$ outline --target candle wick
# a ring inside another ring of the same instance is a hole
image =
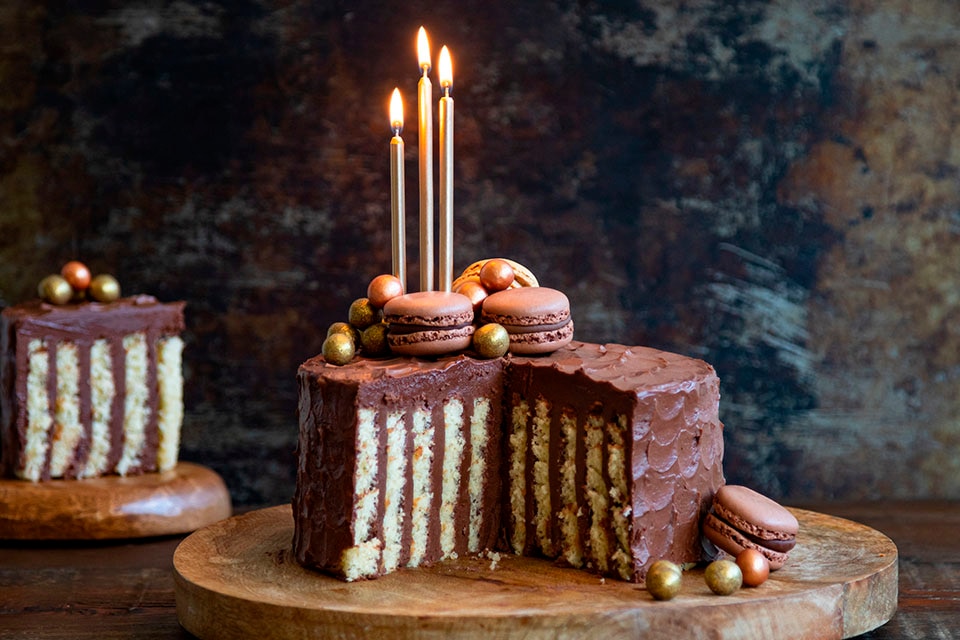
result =
[[[431,69],[431,65],[428,63],[423,63],[421,66],[422,74],[425,78],[428,76]]]
[[[450,96],[452,86],[451,83],[443,83],[442,88],[443,96],[449,98]]]
[[[401,133],[403,128],[401,124],[396,122],[392,123],[392,130],[393,134],[395,137],[399,137]]]

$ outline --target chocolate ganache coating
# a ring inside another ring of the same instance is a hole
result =
[[[497,549],[545,557],[627,580],[641,581],[649,564],[660,558],[686,563],[702,559],[699,526],[716,490],[722,485],[723,427],[718,418],[719,382],[713,368],[705,362],[648,348],[573,342],[553,353],[537,357],[509,356],[485,361],[464,354],[433,360],[402,358],[383,360],[360,359],[338,368],[316,357],[300,366],[298,473],[294,500],[294,552],[299,563],[349,579],[377,577],[399,566],[418,566],[458,553]],[[484,441],[481,495],[462,481],[452,521],[457,540],[444,545],[439,488],[449,477],[445,437],[464,437],[464,455],[456,461],[460,479],[471,473],[473,436],[443,429],[444,407],[452,397],[468,401],[491,398],[489,442]],[[426,549],[418,553],[415,519],[409,507],[424,497],[415,491],[411,469],[424,450],[416,445],[411,415],[425,408],[435,425],[429,486],[437,487],[427,520]],[[403,457],[408,463],[403,491],[390,491],[388,463],[398,452],[389,450],[389,432],[406,429]],[[399,560],[386,561],[384,519],[386,502],[395,507],[399,501],[407,515],[400,520]],[[375,452],[365,446],[359,413],[375,411]],[[366,568],[351,576],[345,559],[361,549],[373,555]],[[359,515],[364,496],[379,495],[375,514]],[[487,518],[475,523],[478,499]],[[465,535],[470,528],[480,529],[475,537]]]

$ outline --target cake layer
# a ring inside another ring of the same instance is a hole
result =
[[[55,478],[82,478],[114,473],[122,475],[173,468],[176,463],[182,414],[182,358],[183,303],[160,303],[150,296],[137,296],[106,304],[92,303],[58,306],[35,301],[2,310],[2,368],[0,374],[2,416],[0,445],[3,474],[34,481]]]
[[[294,498],[295,528],[294,551],[299,562],[349,579],[376,577],[402,566],[412,567],[468,552],[476,553],[495,546],[499,523],[499,437],[502,386],[500,361],[480,361],[457,355],[435,361],[401,358],[385,360],[360,359],[345,368],[326,364],[320,356],[302,364],[298,373],[300,430],[297,485]]]
[[[456,553],[498,548],[520,554],[541,555],[626,580],[641,580],[649,564],[662,557],[683,563],[703,558],[698,528],[715,491],[722,485],[723,430],[718,418],[719,384],[713,368],[701,361],[646,348],[574,343],[548,356],[478,360],[462,355],[435,361],[400,358],[381,361],[361,359],[339,368],[314,358],[300,367],[300,428],[298,477],[294,503],[295,527],[294,551],[300,563],[349,579],[377,577],[396,568],[440,560]]]

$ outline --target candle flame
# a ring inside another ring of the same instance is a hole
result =
[[[391,126],[395,133],[398,136],[403,127],[403,103],[398,87],[393,90],[390,102],[389,110]]]
[[[448,48],[444,45],[441,49],[439,57],[438,68],[438,73],[441,87],[449,88],[453,85],[452,62]]]
[[[429,46],[429,43],[426,32],[422,25],[419,29],[417,39],[417,47],[419,63],[420,68],[426,73],[429,72],[431,65],[431,58]]]

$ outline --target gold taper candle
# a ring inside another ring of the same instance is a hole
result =
[[[399,90],[395,88],[392,95],[389,108],[391,128],[393,135],[390,144],[391,206],[392,272],[400,281],[406,291],[405,258],[405,219],[404,196],[404,143],[401,134],[403,126],[403,105]]]
[[[438,72],[442,96],[439,103],[439,206],[440,210],[439,241],[440,264],[439,269],[440,290],[448,292],[451,288],[453,273],[453,161],[454,115],[454,101],[450,95],[452,87],[452,63],[447,47],[443,46],[440,53],[438,65]]]
[[[431,59],[426,30],[421,26],[418,33],[417,49],[421,76],[418,87],[419,144],[418,148],[419,168],[420,275],[420,291],[428,291],[434,289],[434,268],[433,161],[433,136],[432,83],[428,75],[431,69]]]

